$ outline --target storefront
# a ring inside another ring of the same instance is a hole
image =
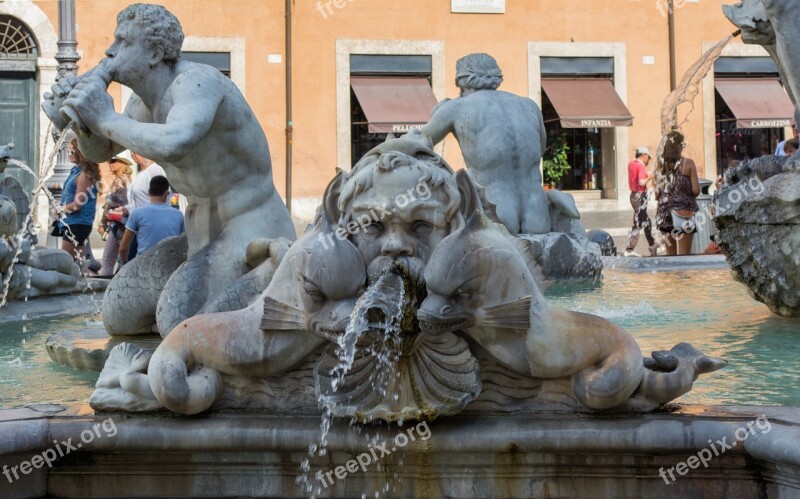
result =
[[[421,127],[430,120],[431,113],[437,102],[431,87],[431,56],[395,55],[350,55],[351,113],[351,167],[370,150],[386,140],[388,135],[401,136],[413,128]]]
[[[741,161],[775,153],[776,145],[785,138],[785,130],[793,124],[794,107],[782,85],[776,67],[770,58],[762,57],[721,57],[715,65],[715,112],[717,157],[716,161],[717,173],[721,174],[734,161]]]
[[[569,168],[556,187],[568,191],[600,191],[613,189],[616,163],[614,128],[632,126],[633,118],[614,87],[614,60],[610,57],[540,57],[541,71],[542,107],[548,139],[548,148],[544,155],[552,154],[555,148],[566,146]]]

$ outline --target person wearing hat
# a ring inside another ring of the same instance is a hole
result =
[[[105,243],[99,276],[109,277],[113,276],[119,250],[119,243],[124,233],[125,226],[122,222],[123,209],[128,203],[128,190],[131,185],[132,161],[120,156],[114,156],[109,161],[109,168],[114,178],[106,194],[106,200],[100,224],[98,229],[105,239]]]
[[[647,168],[652,156],[648,147],[638,147],[635,152],[635,159],[628,164],[628,179],[631,192],[630,201],[633,208],[633,225],[629,237],[628,245],[623,256],[641,257],[635,250],[639,239],[639,233],[643,229],[648,243],[650,255],[654,257],[657,253],[658,246],[652,234],[652,225],[647,212],[648,197],[647,184],[650,179],[650,174]]]

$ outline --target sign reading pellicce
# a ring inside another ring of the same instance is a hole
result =
[[[501,14],[505,14],[505,0],[451,0],[451,13],[480,13]]]

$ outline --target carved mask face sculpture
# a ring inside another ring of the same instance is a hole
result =
[[[304,304],[307,329],[317,335],[335,341],[345,330],[357,297],[363,293],[366,283],[366,270],[363,258],[357,249],[347,240],[338,240],[331,246],[320,250],[308,249],[296,257],[303,260],[302,264],[297,266],[297,277],[302,283],[302,299]]]
[[[380,256],[393,257],[414,257],[426,262],[435,246],[447,235],[448,227],[444,208],[447,202],[441,191],[431,192],[427,184],[420,181],[423,171],[420,167],[407,167],[377,175],[372,189],[355,196],[349,210],[351,220],[365,220],[363,230],[356,230],[352,237],[354,243],[364,255],[367,261],[371,261]]]
[[[524,260],[503,227],[491,222],[480,212],[476,212],[467,222],[464,228],[447,237],[433,254],[425,270],[425,278],[428,294],[417,313],[421,329],[429,334],[470,328],[476,325],[527,329],[532,296],[538,300],[541,296]]]

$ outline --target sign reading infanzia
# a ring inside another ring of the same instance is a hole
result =
[[[581,127],[613,127],[611,120],[607,119],[585,119],[581,121]]]
[[[505,0],[451,0],[451,13],[478,13],[501,14],[505,14]]]

